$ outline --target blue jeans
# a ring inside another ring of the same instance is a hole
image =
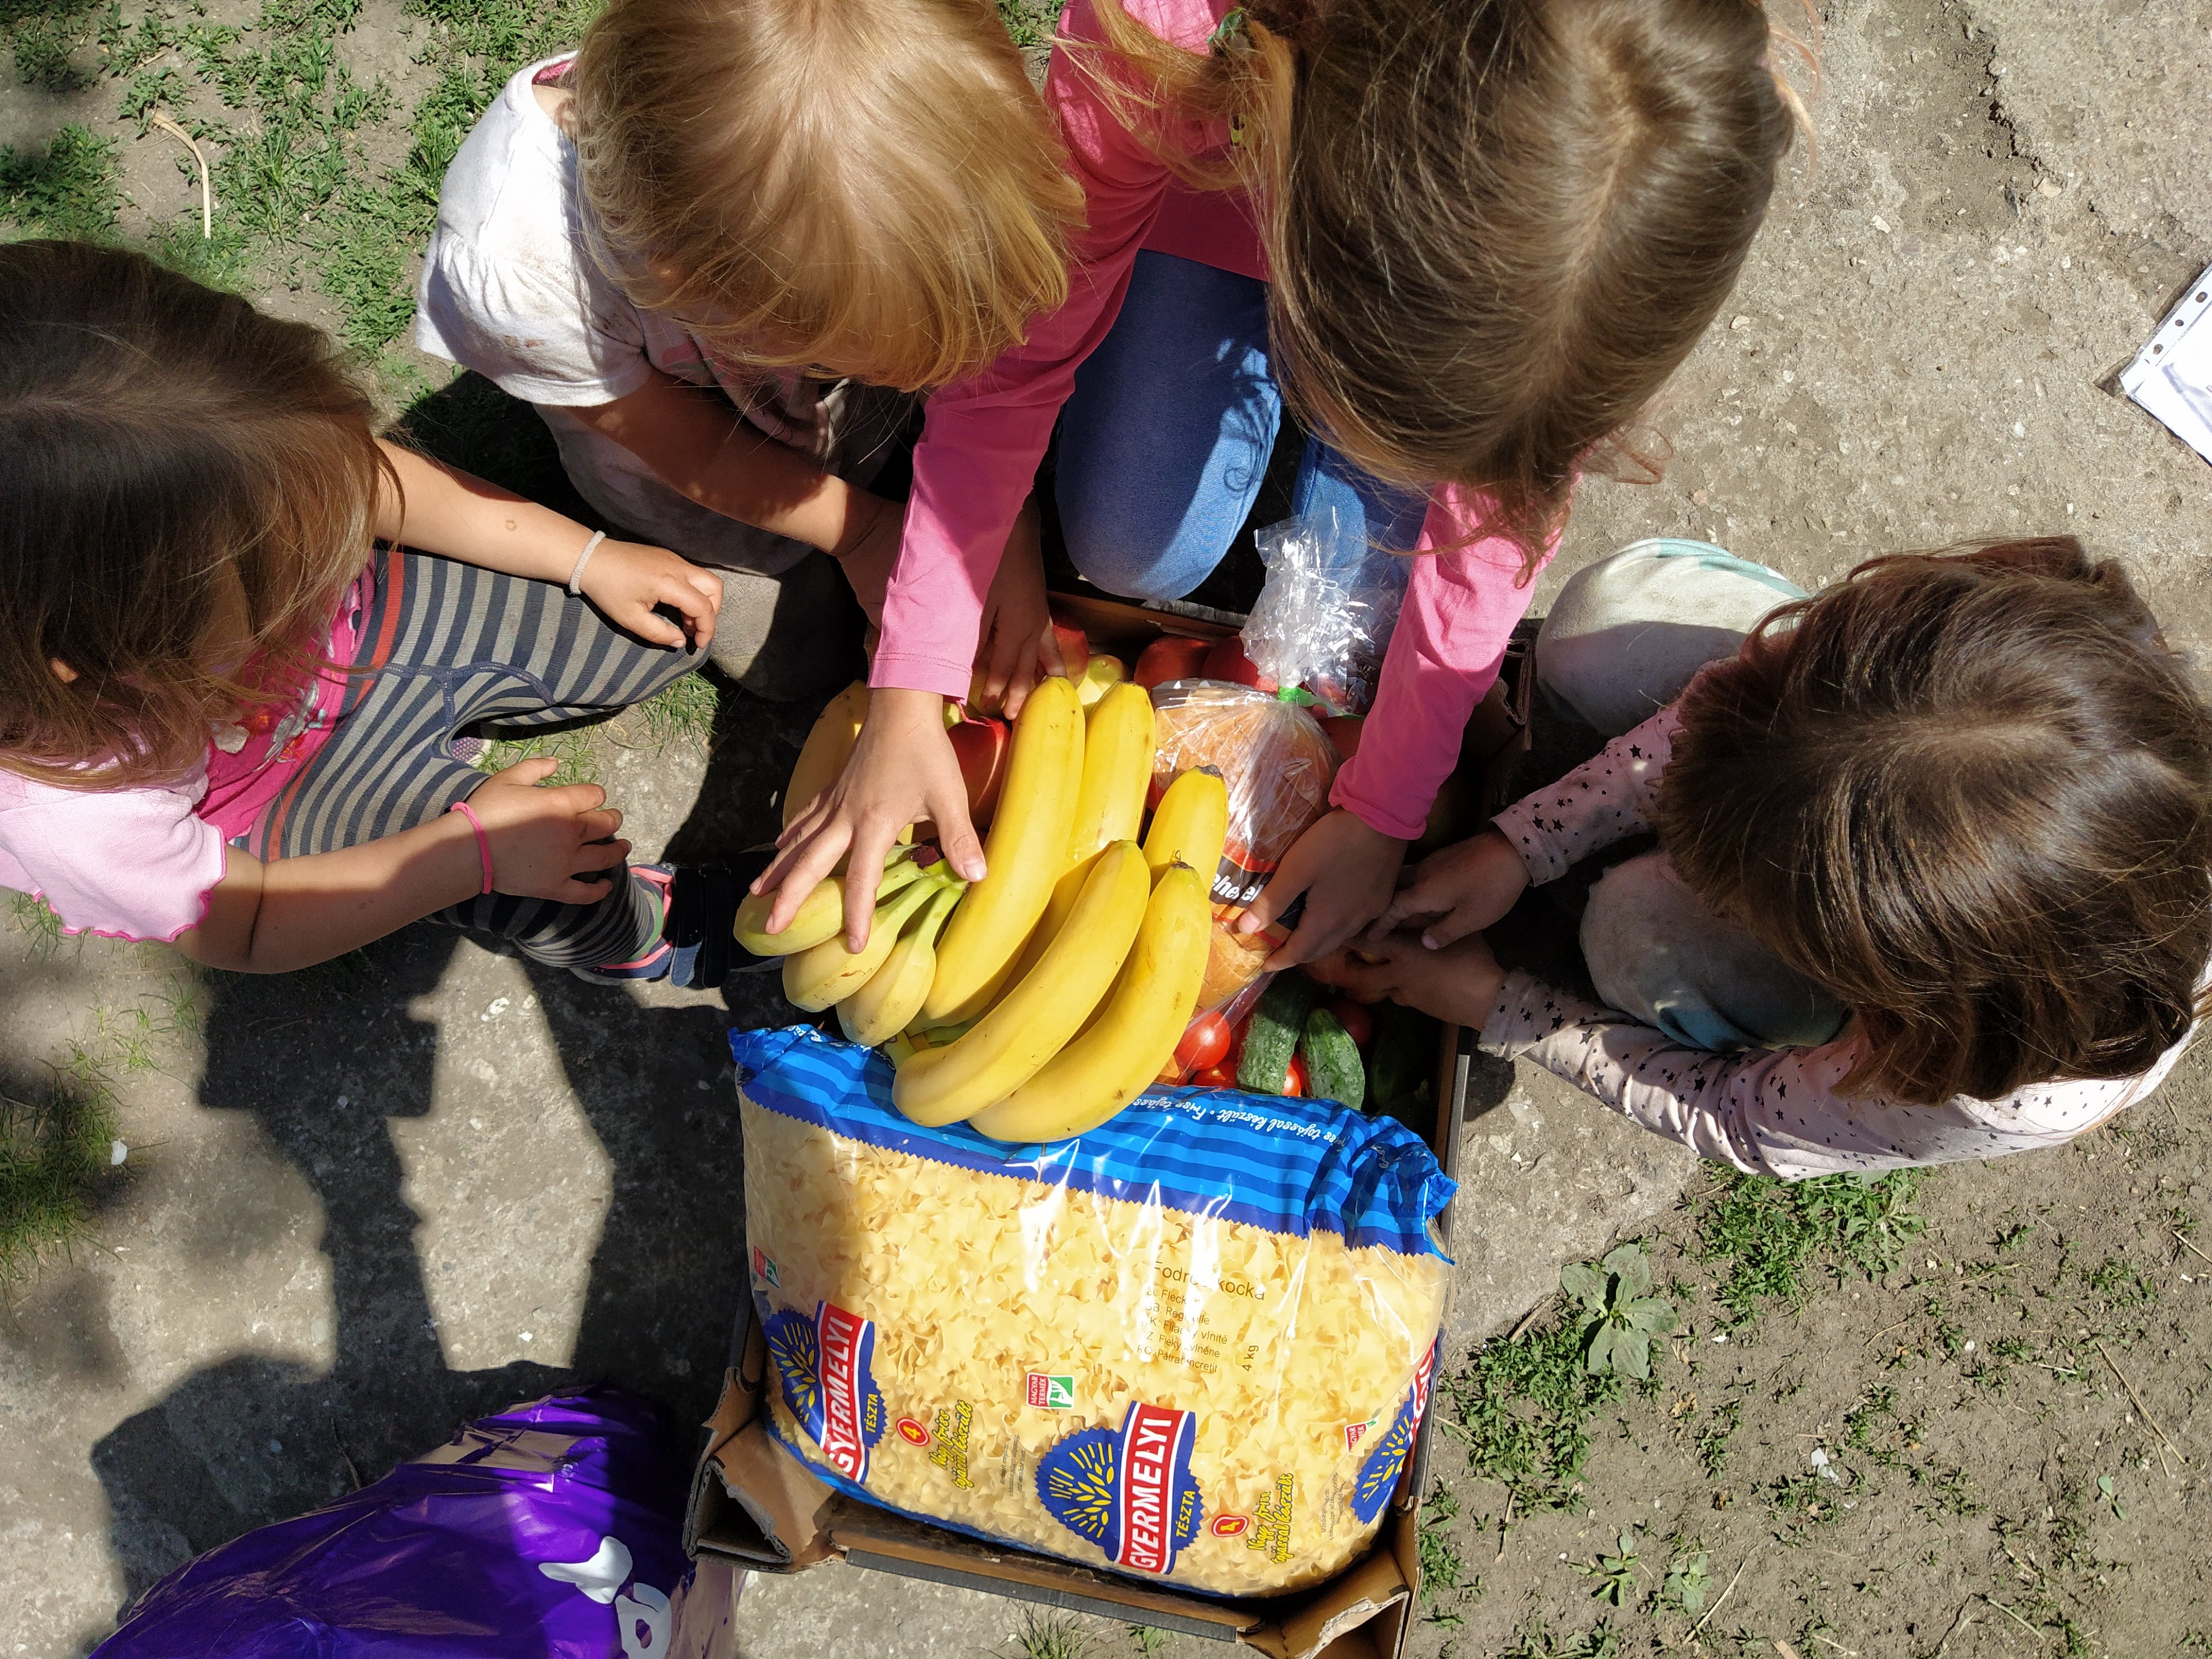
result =
[[[1072,561],[1088,580],[1110,593],[1141,599],[1180,598],[1199,586],[1223,558],[1257,499],[1281,420],[1282,400],[1271,368],[1264,283],[1170,254],[1139,252],[1127,293],[1109,334],[1078,371],[1061,419],[1056,501]],[[1378,546],[1402,551],[1415,544],[1427,506],[1426,494],[1385,486],[1316,440],[1308,439],[1293,490],[1292,516],[1334,506],[1342,526]]]
[[[1664,538],[1635,544],[1578,572],[1561,588],[1539,634],[1535,659],[1539,690],[1553,706],[1569,708],[1607,738],[1619,736],[1676,699],[1705,663],[1734,654],[1760,617],[1804,592],[1778,573],[1705,543]],[[1850,1011],[1826,990],[1795,971],[1745,930],[1713,915],[1677,877],[1664,851],[1653,850],[1608,868],[1590,891],[1580,928],[1580,945],[1594,987],[1606,1004],[1694,1048],[1717,1051],[1818,1045],[1834,1038]]]

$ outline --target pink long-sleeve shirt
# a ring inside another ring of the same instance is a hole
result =
[[[1243,197],[1194,193],[1179,184],[1144,139],[1120,119],[1088,76],[1058,54],[1044,88],[1086,200],[1087,225],[1073,240],[1070,298],[982,374],[933,395],[918,449],[901,554],[889,588],[871,684],[966,695],[985,594],[1077,368],[1114,324],[1139,250],[1147,247],[1262,279],[1267,271],[1249,204]],[[1534,586],[1521,580],[1522,549],[1503,536],[1469,539],[1463,527],[1483,520],[1480,500],[1449,485],[1433,491],[1406,596],[1356,757],[1340,769],[1331,798],[1381,833],[1409,840],[1420,835],[1438,787],[1454,765],[1469,713],[1496,679],[1513,625],[1526,611]],[[1200,52],[1231,8],[1231,0],[1128,0],[1131,14],[1177,46]],[[1219,154],[1227,143],[1223,124],[1189,123],[1177,136],[1193,155]],[[1091,0],[1073,0],[1061,27],[1071,40],[1102,40]]]

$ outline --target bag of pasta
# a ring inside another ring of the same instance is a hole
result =
[[[770,1357],[766,1421],[781,1446],[829,1486],[885,1508],[998,1542],[1203,1593],[1247,1597],[1325,1581],[1365,1552],[1389,1505],[1426,1404],[1450,1267],[1430,1231],[1454,1189],[1425,1144],[1393,1120],[1370,1120],[1332,1104],[1177,1088],[1154,1090],[1097,1130],[1046,1146],[1006,1146],[963,1127],[917,1127],[891,1105],[886,1060],[804,1028],[733,1034],[744,1140],[751,1286]]]

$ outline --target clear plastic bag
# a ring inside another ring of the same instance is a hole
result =
[[[750,1285],[769,1352],[767,1425],[783,1447],[830,1486],[904,1514],[1133,1577],[1221,1595],[1269,1595],[1328,1579],[1366,1552],[1397,1489],[1428,1398],[1451,1264],[1434,1246],[1431,1224],[1454,1192],[1426,1144],[1401,1125],[1315,1102],[1178,1088],[1153,1090],[1099,1129],[1046,1146],[1009,1147],[958,1125],[922,1129],[890,1105],[891,1066],[880,1055],[800,1028],[733,1034],[744,1143]]]
[[[1410,574],[1408,559],[1376,547],[1344,526],[1333,507],[1263,529],[1255,538],[1267,572],[1261,592],[1242,630],[1246,655],[1266,678],[1285,687],[1302,687],[1331,715],[1364,715],[1372,704],[1389,638],[1395,626]]]

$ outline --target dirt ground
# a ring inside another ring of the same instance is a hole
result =
[[[1977,1659],[2047,1653],[2127,1659],[2212,1653],[2203,1474],[2212,1456],[2212,1079],[2198,1054],[2127,1121],[2065,1150],[1929,1176],[1891,1221],[1897,1261],[1875,1278],[1807,1265],[1801,1303],[1724,1298],[1787,1233],[1728,1239],[1732,1194],[1710,1170],[1532,1068],[1488,1067],[1462,1139],[1466,1178],[1427,1552],[1436,1572],[1413,1650],[1473,1659],[1662,1653]],[[78,1047],[112,1076],[127,1157],[103,1188],[95,1237],[4,1293],[0,1352],[0,1653],[75,1659],[159,1576],[240,1530],[309,1507],[435,1442],[470,1413],[602,1375],[653,1392],[695,1420],[710,1404],[743,1275],[725,1030],[780,1018],[758,978],[716,995],[589,988],[425,927],[289,981],[194,975],[158,949],[52,941],[0,926],[0,1081],[19,1092]],[[2071,530],[2130,564],[2178,644],[2212,647],[2212,471],[2105,387],[2212,252],[2212,42],[2202,0],[1838,0],[1819,11],[1816,146],[1791,173],[1735,299],[1655,413],[1674,454],[1659,485],[1588,484],[1534,608],[1574,569],[1638,536],[1700,534],[1814,585],[1872,552],[2001,532]],[[725,691],[707,745],[619,725],[589,755],[646,854],[725,853],[758,837],[810,715]],[[1014,1603],[829,1567],[749,1589],[738,1620],[747,1657],[1043,1652]],[[1559,1267],[1640,1237],[1682,1319],[1652,1382],[1552,1417],[1498,1381],[1560,1325]],[[76,119],[118,139],[130,238],[198,210],[175,145],[119,115],[116,80],[64,94],[14,84],[0,62],[0,144],[27,151]],[[338,52],[392,100],[359,134],[355,167],[398,167],[457,3],[368,0]],[[399,343],[370,352],[384,393],[526,481],[544,449],[527,415],[458,384]],[[307,223],[289,262],[255,257],[239,280],[273,307],[343,328],[356,315],[321,287]],[[1497,1413],[1589,1438],[1580,1474],[1554,1480],[1559,1439],[1510,1482],[1490,1474],[1522,1443]],[[1162,1651],[1117,1626],[1082,1620],[1069,1632],[1089,1655]],[[205,0],[202,21],[252,24],[258,3]],[[217,107],[193,82],[183,112]]]

